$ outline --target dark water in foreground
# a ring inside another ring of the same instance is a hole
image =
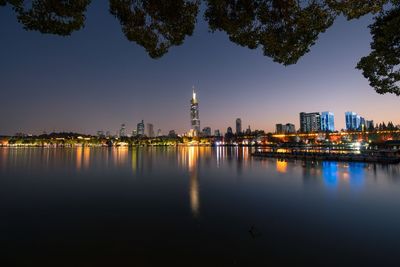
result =
[[[284,162],[273,159],[254,159],[246,148],[205,148],[184,147],[180,148],[80,148],[74,149],[0,148],[0,238],[2,250],[2,261],[8,261],[7,266],[30,266],[37,265],[60,266],[273,266],[291,264],[296,267],[300,264],[327,266],[366,265],[377,266],[400,265],[400,167],[357,163],[324,163]]]

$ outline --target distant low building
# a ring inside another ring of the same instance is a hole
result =
[[[149,123],[147,123],[147,135],[149,138],[153,138],[155,135],[154,131],[154,127],[153,124]]]
[[[295,125],[290,123],[287,123],[286,126],[286,133],[294,133],[296,132]]]
[[[249,124],[248,127],[245,132],[246,135],[251,135],[251,129]]]
[[[125,124],[121,124],[121,127],[119,131],[119,137],[123,138],[121,137],[126,137],[126,131],[125,133],[126,129],[126,125]]]
[[[276,124],[276,133],[279,134],[295,133],[295,125],[290,123],[286,123],[288,124]]]
[[[374,130],[375,126],[374,125],[374,121],[372,120],[366,120],[366,129],[369,130]]]
[[[241,135],[242,133],[242,123],[241,118],[237,118],[236,121],[236,133],[237,135]]]
[[[178,136],[177,135],[175,131],[176,130],[170,130],[168,134],[168,137],[174,138]]]
[[[209,127],[204,127],[202,131],[202,135],[206,137],[212,136],[211,135],[211,128]]]
[[[137,124],[137,135],[140,136],[144,136],[145,132],[145,127],[143,119],[142,121]]]

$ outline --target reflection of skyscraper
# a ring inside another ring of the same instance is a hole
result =
[[[237,118],[236,121],[236,134],[238,135],[242,134],[242,123],[240,118]]]
[[[190,109],[191,127],[191,128],[196,136],[200,133],[200,128],[199,111],[198,102],[196,98],[196,94],[193,87],[193,94],[192,98],[190,102],[191,106]]]
[[[144,125],[144,121],[142,120],[141,122],[137,124],[137,135],[139,136],[143,136],[144,134],[145,127]]]

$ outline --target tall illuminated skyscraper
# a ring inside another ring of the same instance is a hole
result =
[[[191,127],[195,136],[198,136],[201,130],[200,129],[199,110],[199,106],[198,101],[196,98],[196,94],[193,86],[193,93],[192,98],[190,102],[191,106],[190,109]]]
[[[140,136],[144,136],[145,132],[145,130],[144,121],[142,120],[141,122],[137,124],[137,135]]]
[[[236,121],[236,134],[238,135],[242,134],[242,122],[240,118],[237,118]]]
[[[321,113],[321,131],[328,132],[332,132],[335,130],[334,127],[334,114],[331,112],[326,111]]]

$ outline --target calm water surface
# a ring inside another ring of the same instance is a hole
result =
[[[35,265],[66,266],[270,266],[307,264],[311,266],[342,266],[347,265],[400,266],[400,166],[356,163],[285,161],[252,158],[248,148],[220,148],[170,147],[166,148],[82,148],[71,149],[23,148],[0,148],[0,233],[2,252],[10,266],[31,266]]]

